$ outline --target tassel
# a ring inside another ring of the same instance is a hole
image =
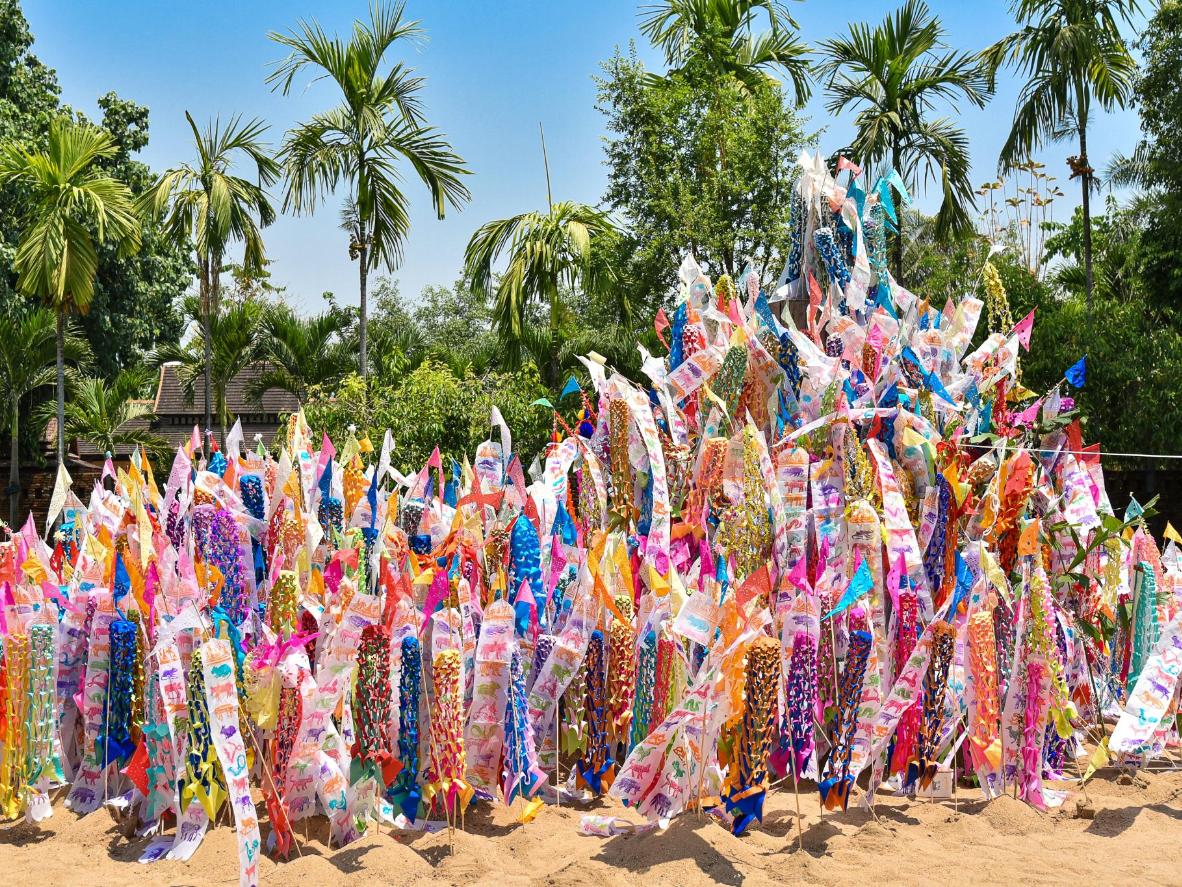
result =
[[[954,651],[956,631],[947,621],[938,620],[929,627],[933,635],[931,658],[924,682],[922,717],[916,743],[915,755],[909,760],[903,786],[910,796],[914,795],[916,782],[922,790],[929,786],[937,771],[938,763],[935,759],[936,747],[940,726],[944,713],[944,703],[949,669]]]
[[[504,769],[502,789],[505,802],[507,806],[519,795],[527,799],[532,798],[547,780],[547,776],[537,766],[534,738],[529,723],[526,699],[523,657],[520,649],[514,649],[510,663],[510,675],[508,701],[506,708]]]
[[[587,649],[584,713],[586,721],[586,750],[577,765],[577,783],[598,795],[610,789],[613,773],[613,760],[609,753],[607,729],[604,647],[603,632],[597,629],[592,634]]]
[[[388,793],[389,799],[400,808],[405,817],[412,822],[417,818],[421,793],[418,786],[419,764],[419,726],[418,721],[421,681],[421,655],[419,640],[412,635],[403,639],[401,652],[400,717],[398,749],[401,768],[394,784]]]
[[[215,821],[227,793],[225,780],[212,743],[201,653],[195,650],[191,659],[188,683],[188,711],[189,715],[185,771],[181,788],[181,810],[185,809],[195,800],[202,805],[210,821]]]
[[[823,770],[827,775],[821,780],[818,786],[822,802],[828,810],[846,809],[853,780],[849,773],[853,737],[857,727],[857,712],[871,644],[871,636],[868,631],[856,630],[850,632],[847,656],[839,691],[837,717],[832,736],[831,746]]]
[[[431,743],[432,765],[430,792],[432,797],[437,792],[443,792],[445,809],[454,817],[457,799],[465,807],[473,795],[473,790],[464,779],[466,761],[463,737],[462,656],[460,650],[450,649],[439,652],[433,661],[434,708],[431,720]]]
[[[627,743],[636,675],[635,654],[632,624],[633,608],[631,599],[622,593],[615,598],[616,607],[624,619],[613,619],[609,631],[608,654],[608,737],[614,752],[618,745]]]
[[[769,636],[755,639],[747,653],[744,690],[744,706],[735,757],[723,796],[726,808],[734,817],[732,830],[735,835],[742,835],[754,821],[762,822],[767,778],[767,758],[775,732],[776,695],[780,679],[780,652],[778,644]]]
[[[116,762],[122,767],[135,749],[131,734],[136,651],[138,645],[136,626],[128,619],[117,619],[110,624],[111,658],[110,677],[104,726],[97,741],[102,755],[103,766]]]

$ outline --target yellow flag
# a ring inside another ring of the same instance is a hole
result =
[[[1091,758],[1087,769],[1081,781],[1081,785],[1089,780],[1095,773],[1099,769],[1105,766],[1109,763],[1108,738],[1106,735],[1101,743],[1096,749]]]
[[[1182,537],[1169,521],[1167,524],[1164,533],[1164,538],[1175,542],[1182,545]]]

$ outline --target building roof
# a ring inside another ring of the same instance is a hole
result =
[[[262,362],[255,362],[232,379],[227,388],[226,396],[228,409],[233,415],[246,417],[261,414],[275,414],[292,412],[299,408],[299,401],[293,394],[279,389],[267,389],[259,402],[248,396],[248,388],[266,372],[267,366]],[[157,417],[181,415],[204,415],[205,407],[204,389],[199,378],[191,397],[187,397],[178,373],[179,362],[168,362],[161,366],[154,408]]]
[[[193,426],[204,421],[204,397],[200,379],[196,385],[192,401],[187,398],[177,372],[179,364],[170,362],[161,366],[155,398],[137,402],[147,405],[150,412],[127,422],[120,430],[147,430],[164,440],[171,451],[190,440]],[[254,449],[256,433],[262,435],[264,446],[269,448],[278,432],[282,429],[281,416],[299,409],[299,400],[288,392],[272,388],[264,393],[260,402],[248,397],[247,390],[266,370],[265,364],[256,363],[246,369],[232,380],[227,390],[227,402],[230,413],[242,422],[244,448]],[[105,455],[89,442],[79,439],[70,443],[69,448],[83,460],[101,460]],[[47,423],[44,438],[45,446],[51,450],[55,445],[57,430],[56,416]],[[114,457],[129,457],[134,447],[119,447]]]

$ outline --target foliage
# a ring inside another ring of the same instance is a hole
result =
[[[330,384],[344,375],[352,361],[352,350],[348,342],[341,339],[342,319],[330,312],[310,317],[301,317],[283,303],[265,308],[261,325],[262,338],[259,344],[259,357],[267,362],[267,370],[248,388],[248,394],[257,399],[267,390],[274,388],[290,392],[302,401],[311,386]]]
[[[591,261],[595,243],[616,233],[615,225],[605,213],[579,202],[561,202],[551,205],[547,213],[527,212],[510,218],[488,222],[475,232],[466,247],[464,268],[474,294],[493,301],[492,317],[504,349],[507,367],[519,367],[532,309],[543,305],[549,310],[548,334],[553,343],[560,339],[564,309],[562,302],[563,293],[579,289],[591,296],[603,296],[616,282],[613,268]],[[554,359],[545,362],[549,384],[556,384],[559,367]],[[496,277],[493,267],[501,260],[508,262],[503,272]]]
[[[974,204],[967,135],[948,118],[932,116],[940,103],[954,111],[961,100],[983,108],[990,93],[985,70],[974,53],[944,50],[946,31],[922,0],[910,0],[874,28],[864,23],[850,23],[848,35],[827,40],[820,44],[825,60],[820,69],[830,94],[826,106],[833,115],[855,108],[855,136],[847,151],[851,159],[881,176],[896,169],[910,188],[927,181],[937,181],[943,198],[936,216],[936,235],[963,234],[971,229],[970,211]]]
[[[677,266],[688,249],[712,275],[740,273],[749,260],[757,264],[767,286],[777,278],[787,249],[791,191],[796,173],[795,160],[807,140],[782,88],[765,80],[745,88],[732,79],[718,79],[704,60],[694,57],[664,78],[651,78],[633,47],[627,56],[618,52],[603,65],[604,77],[597,78],[599,110],[606,115],[608,183],[603,201],[627,223],[628,232],[603,244],[606,260],[616,266],[622,291],[629,293],[636,316],[649,318],[675,291]]]
[[[157,356],[158,362],[175,361],[179,363],[177,374],[187,400],[191,403],[208,366],[209,370],[212,415],[222,427],[223,437],[233,418],[227,402],[227,390],[231,381],[262,356],[259,333],[265,310],[260,302],[249,300],[225,300],[217,313],[209,315],[208,324],[196,324],[195,334],[186,342],[178,346],[161,349]],[[204,316],[199,298],[191,296],[185,299],[185,310],[194,321]]]
[[[716,78],[730,80],[751,93],[776,82],[774,71],[781,70],[789,75],[798,106],[809,98],[809,48],[796,35],[797,25],[780,0],[664,0],[644,8],[641,30],[662,52],[673,74],[695,63],[702,63]],[[768,30],[755,30],[765,20]]]
[[[535,368],[528,366],[514,373],[456,374],[447,366],[429,358],[394,385],[370,378],[369,383],[352,373],[335,386],[313,386],[303,409],[314,434],[345,435],[350,425],[357,425],[357,434],[368,433],[377,447],[387,427],[393,431],[395,444],[391,462],[405,472],[419,470],[437,445],[446,460],[470,461],[477,445],[490,435],[489,418],[492,406],[497,406],[514,431],[514,445],[526,466],[542,450],[550,425],[549,412],[530,403],[546,394]]]
[[[125,427],[135,419],[152,416],[151,402],[143,399],[151,390],[155,375],[147,366],[122,371],[111,380],[83,374],[72,378],[70,384],[70,397],[65,409],[67,438],[71,441],[86,440],[100,452],[115,452],[120,448],[139,447],[150,454],[163,452],[167,446],[164,440],[146,428]]]
[[[56,315],[47,308],[37,306],[18,312],[0,316],[0,390],[3,394],[0,411],[9,434],[7,440],[10,468],[8,487],[10,521],[15,525],[18,516],[16,510],[20,492],[20,460],[23,434],[26,449],[43,426],[26,420],[34,412],[26,406],[33,395],[48,390],[55,382],[56,346]],[[79,338],[76,324],[71,320],[64,329],[63,358],[75,365],[89,362],[91,352],[85,340]]]
[[[1147,293],[1155,305],[1179,308],[1182,304],[1182,234],[1176,222],[1182,212],[1182,171],[1177,163],[1175,147],[1178,132],[1182,124],[1182,79],[1177,75],[1182,66],[1182,5],[1176,0],[1164,0],[1144,29],[1139,45],[1143,55],[1143,62],[1135,84],[1136,101],[1141,121],[1142,139],[1130,157],[1117,157],[1114,162],[1115,185],[1136,185],[1144,191],[1145,229],[1154,233],[1143,239],[1140,247],[1145,278],[1154,282]]]

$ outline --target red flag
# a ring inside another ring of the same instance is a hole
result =
[[[745,607],[748,602],[755,598],[760,597],[765,601],[769,601],[771,596],[771,588],[767,565],[765,564],[756,571],[748,576],[738,590],[737,595],[739,605]]]
[[[654,319],[654,329],[658,338],[668,351],[670,347],[663,334],[664,331],[669,328],[670,323],[664,311],[663,307],[659,308]]]
[[[121,772],[131,780],[141,795],[148,797],[149,789],[147,771],[149,759],[145,741],[142,737],[134,752]]]
[[[1023,350],[1029,351],[1035,312],[1036,309],[1032,309],[1022,320],[1017,323],[1013,329],[1013,333],[1017,336],[1022,346]]]

